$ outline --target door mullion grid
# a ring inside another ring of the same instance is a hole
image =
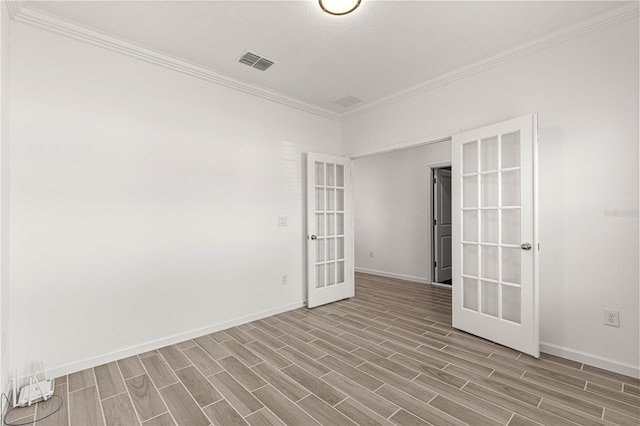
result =
[[[502,134],[497,134],[497,169],[498,173],[497,186],[497,215],[498,221],[497,225],[498,233],[497,237],[498,249],[497,251],[498,255],[498,269],[497,273],[498,281],[498,311],[499,319],[503,320],[503,307],[502,303],[503,299],[502,294],[502,248],[501,244],[502,240],[502,208],[501,210],[502,202],[502,173],[501,169],[502,165],[501,158],[501,142]]]
[[[482,205],[481,192],[481,188],[483,176],[481,174],[481,139],[477,139],[476,145],[477,167],[476,171],[477,177],[477,192],[476,196],[477,204],[477,246],[477,295],[478,299],[477,304],[478,313],[482,313],[482,307],[481,303],[482,297],[482,287],[481,276],[482,278],[481,261],[482,257],[481,236],[482,212],[480,208]]]
[[[338,224],[338,181],[337,177],[338,173],[338,165],[334,163],[334,176],[333,180],[334,196],[333,212],[334,220],[334,229],[332,242],[333,246],[334,260],[333,258],[334,266],[333,270],[334,274],[333,281],[334,285],[338,285],[338,255],[337,246]]]
[[[323,181],[324,195],[323,222],[324,224],[323,247],[324,254],[323,258],[322,267],[324,272],[323,275],[324,281],[322,284],[322,288],[326,288],[327,282],[327,276],[328,270],[327,266],[328,256],[328,224],[328,215],[327,211],[329,204],[329,193],[327,185],[328,181],[327,170],[327,164],[323,161],[323,173],[324,183]]]

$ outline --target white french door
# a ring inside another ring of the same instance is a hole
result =
[[[539,358],[538,298],[537,279],[537,115],[533,114],[455,135],[452,139],[452,176],[454,224],[453,229],[453,322],[454,327]]]
[[[309,153],[307,157],[307,224],[308,280],[307,305],[309,308],[355,296],[354,276],[354,245],[353,241],[352,212],[351,159],[321,154]]]

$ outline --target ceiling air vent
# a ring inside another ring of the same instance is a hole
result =
[[[257,69],[262,71],[266,70],[274,64],[274,62],[270,60],[250,52],[246,52],[239,58],[239,62]]]
[[[346,95],[335,99],[330,102],[332,103],[347,108],[359,103],[363,100],[353,95]]]

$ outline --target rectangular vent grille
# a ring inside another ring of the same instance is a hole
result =
[[[353,95],[345,95],[345,96],[337,98],[331,101],[331,103],[336,104],[347,108],[359,103],[363,100]]]
[[[239,58],[239,62],[257,69],[262,71],[266,70],[274,64],[274,62],[270,60],[250,52],[246,52]]]

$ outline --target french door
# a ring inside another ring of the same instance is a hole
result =
[[[354,253],[352,212],[351,160],[343,157],[309,153],[307,159],[307,250],[308,256],[307,305],[309,308],[355,296],[354,274]]]
[[[452,139],[452,176],[454,224],[453,229],[453,321],[454,327],[539,358],[538,294],[537,281],[538,242],[537,229],[537,115],[533,114],[455,135]]]

